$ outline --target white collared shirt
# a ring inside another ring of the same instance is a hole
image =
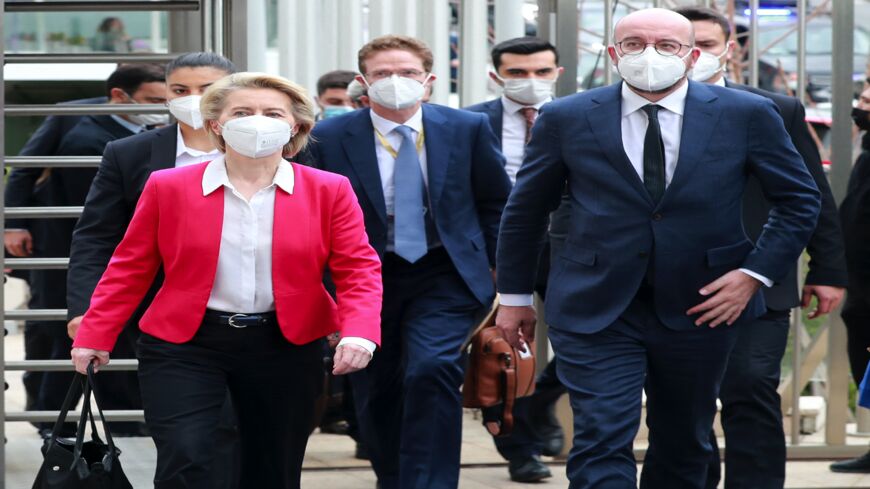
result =
[[[622,83],[622,115],[621,124],[623,148],[632,165],[642,181],[644,176],[643,167],[643,161],[644,141],[648,124],[648,116],[641,108],[652,103],[630,89],[627,84]],[[684,82],[677,90],[655,103],[661,107],[658,116],[664,148],[665,158],[665,181],[666,187],[671,183],[678,160],[682,129],[682,124],[686,98],[689,84]]]
[[[622,98],[622,115],[621,124],[623,148],[638,176],[643,180],[643,150],[645,135],[648,124],[648,117],[641,107],[653,103],[633,92],[624,81],[621,88]],[[672,181],[678,159],[682,128],[682,122],[689,83],[686,82],[674,92],[655,103],[663,108],[658,111],[658,116],[665,153],[666,187]],[[531,306],[533,302],[533,294],[500,294],[500,303],[509,306]],[[768,287],[773,286],[773,281],[751,270],[740,268],[742,272],[758,280]]]
[[[136,124],[132,122],[117,115],[111,115],[110,117],[116,122],[134,134],[138,134],[146,129],[144,126]]]
[[[516,102],[503,95],[501,99],[503,108],[502,121],[502,152],[506,160],[505,169],[512,183],[515,183],[517,173],[523,161],[525,150],[526,126],[526,119],[520,110],[526,107],[533,107],[538,110],[552,99],[546,100],[534,105],[524,105]]]
[[[177,125],[177,137],[176,154],[175,167],[180,167],[187,166],[213,160],[223,155],[217,148],[209,152],[200,151],[186,146],[181,130],[180,125]]]
[[[223,187],[224,197],[223,220],[218,262],[214,283],[207,304],[209,309],[227,312],[244,313],[259,313],[275,311],[272,277],[272,241],[276,188],[280,187],[284,192],[293,195],[295,178],[292,165],[285,160],[281,161],[271,184],[255,193],[248,202],[229,181],[223,154],[220,154],[207,165],[203,175],[202,184],[203,195],[208,195]],[[362,346],[371,354],[377,345],[367,339],[355,337],[343,337],[339,345],[350,343]]]
[[[376,153],[386,207],[387,216],[394,216],[394,206],[395,194],[394,181],[395,159],[381,142],[376,132],[374,135]],[[411,127],[415,142],[423,128],[422,107],[402,125],[388,120],[376,114],[374,110],[370,110],[371,119],[375,130],[381,133],[394,150],[398,152],[403,141],[401,134],[395,131],[398,126],[403,125]],[[418,151],[418,155],[423,177],[424,183],[428,188],[428,180],[425,141],[424,146]]]

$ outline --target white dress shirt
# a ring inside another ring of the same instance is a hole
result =
[[[222,187],[224,192],[223,221],[217,268],[214,283],[207,304],[209,309],[227,312],[252,314],[275,311],[272,277],[272,243],[275,195],[277,186],[292,196],[295,182],[292,165],[286,161],[281,161],[271,184],[255,193],[249,201],[237,191],[229,180],[223,155],[219,155],[209,163],[204,172],[202,182],[203,195],[208,195]],[[372,354],[376,344],[363,338],[344,337],[338,345],[352,343],[363,347]]]
[[[520,109],[527,107],[532,107],[538,110],[552,99],[546,100],[534,105],[524,105],[514,101],[503,95],[501,101],[503,107],[502,122],[502,151],[506,161],[505,169],[512,183],[515,183],[517,173],[523,161],[525,149],[526,129],[526,120]]]
[[[395,194],[394,181],[395,159],[381,142],[376,132],[374,135],[376,152],[387,216],[394,216],[394,206]],[[414,115],[403,124],[399,124],[381,117],[371,110],[370,114],[374,128],[383,136],[394,150],[398,152],[403,141],[401,134],[393,130],[402,125],[411,128],[415,141],[423,129],[422,107]],[[423,177],[424,184],[428,187],[427,161],[425,145],[418,151],[418,155]]]
[[[643,153],[645,136],[649,121],[646,113],[640,108],[652,103],[631,90],[625,82],[621,88],[622,101],[622,112],[621,127],[623,147],[626,155],[642,182],[643,179]],[[685,83],[672,93],[655,103],[661,107],[658,114],[665,155],[665,179],[666,187],[671,183],[677,164],[682,131],[682,123],[689,83]],[[529,294],[501,294],[499,303],[510,306],[527,306],[533,304],[533,296]],[[748,269],[740,268],[739,270],[761,282],[768,287],[774,285],[770,279]]]
[[[209,152],[200,151],[186,146],[179,124],[177,127],[177,135],[176,156],[175,167],[181,167],[205,162],[213,160],[222,155],[219,150],[215,149]]]

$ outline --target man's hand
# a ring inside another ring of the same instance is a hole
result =
[[[17,257],[24,257],[32,255],[33,251],[33,239],[31,233],[27,230],[4,230],[4,244],[10,255]]]
[[[371,360],[373,355],[367,350],[361,346],[354,344],[347,343],[337,347],[333,362],[334,366],[333,371],[333,375],[339,375],[351,373],[364,369]]]
[[[67,326],[67,330],[69,338],[75,339],[76,334],[82,320],[84,316],[76,316],[68,322]]]
[[[808,317],[811,319],[829,313],[837,307],[842,300],[845,292],[845,288],[821,285],[804,285],[802,293],[802,302],[801,307],[805,309],[809,307],[813,296],[817,297],[817,305],[815,309],[809,312]]]
[[[536,313],[533,306],[513,306],[499,305],[495,323],[508,343],[515,348],[526,353],[526,342],[530,343],[534,340],[536,320]]]
[[[758,280],[739,270],[732,270],[704,287],[698,292],[703,296],[711,296],[701,304],[695,306],[687,311],[687,315],[703,314],[694,321],[696,326],[708,323],[711,328],[724,323],[732,325],[742,313],[751,297],[758,291],[762,284]]]
[[[99,371],[100,366],[108,364],[110,360],[110,355],[108,351],[98,350],[86,348],[73,348],[71,351],[71,358],[77,372],[83,374],[87,374],[87,368],[89,364],[93,363],[95,373]]]

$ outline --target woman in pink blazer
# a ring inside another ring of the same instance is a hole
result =
[[[237,413],[241,444],[241,487],[264,489],[298,488],[303,457],[323,374],[319,339],[336,332],[340,337],[334,359],[334,373],[343,375],[366,367],[380,339],[381,280],[379,259],[368,243],[361,210],[346,178],[291,163],[281,155],[295,155],[304,147],[313,124],[313,110],[304,89],[280,77],[254,73],[236,73],[214,83],[203,96],[201,107],[206,130],[225,155],[207,163],[155,172],[146,185],[124,239],[117,248],[93,296],[74,341],[72,359],[78,371],[107,364],[117,336],[162,267],[166,280],[140,322],[139,375],[146,420],[158,450],[155,489],[217,487],[212,479],[215,450],[214,435],[228,388]],[[321,282],[327,269],[336,285],[337,304]]]

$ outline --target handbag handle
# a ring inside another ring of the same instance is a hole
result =
[[[101,443],[97,430],[94,416],[90,405],[90,401],[92,393],[104,430],[108,447],[108,451],[102,462],[106,472],[111,472],[112,464],[116,454],[116,450],[111,433],[109,429],[100,404],[100,397],[97,391],[93,364],[89,364],[87,368],[87,375],[82,381],[84,390],[82,416],[79,423],[74,450],[74,454],[73,458],[75,467],[79,472],[80,477],[86,477],[88,470],[81,457],[84,441],[84,432],[85,424],[90,421],[92,429],[92,440]]]
[[[59,415],[53,428],[52,429],[52,434],[49,443],[49,448],[56,444],[59,432],[60,432],[74,401],[78,398],[82,388],[82,383],[78,373],[76,374],[70,386],[60,409]]]

